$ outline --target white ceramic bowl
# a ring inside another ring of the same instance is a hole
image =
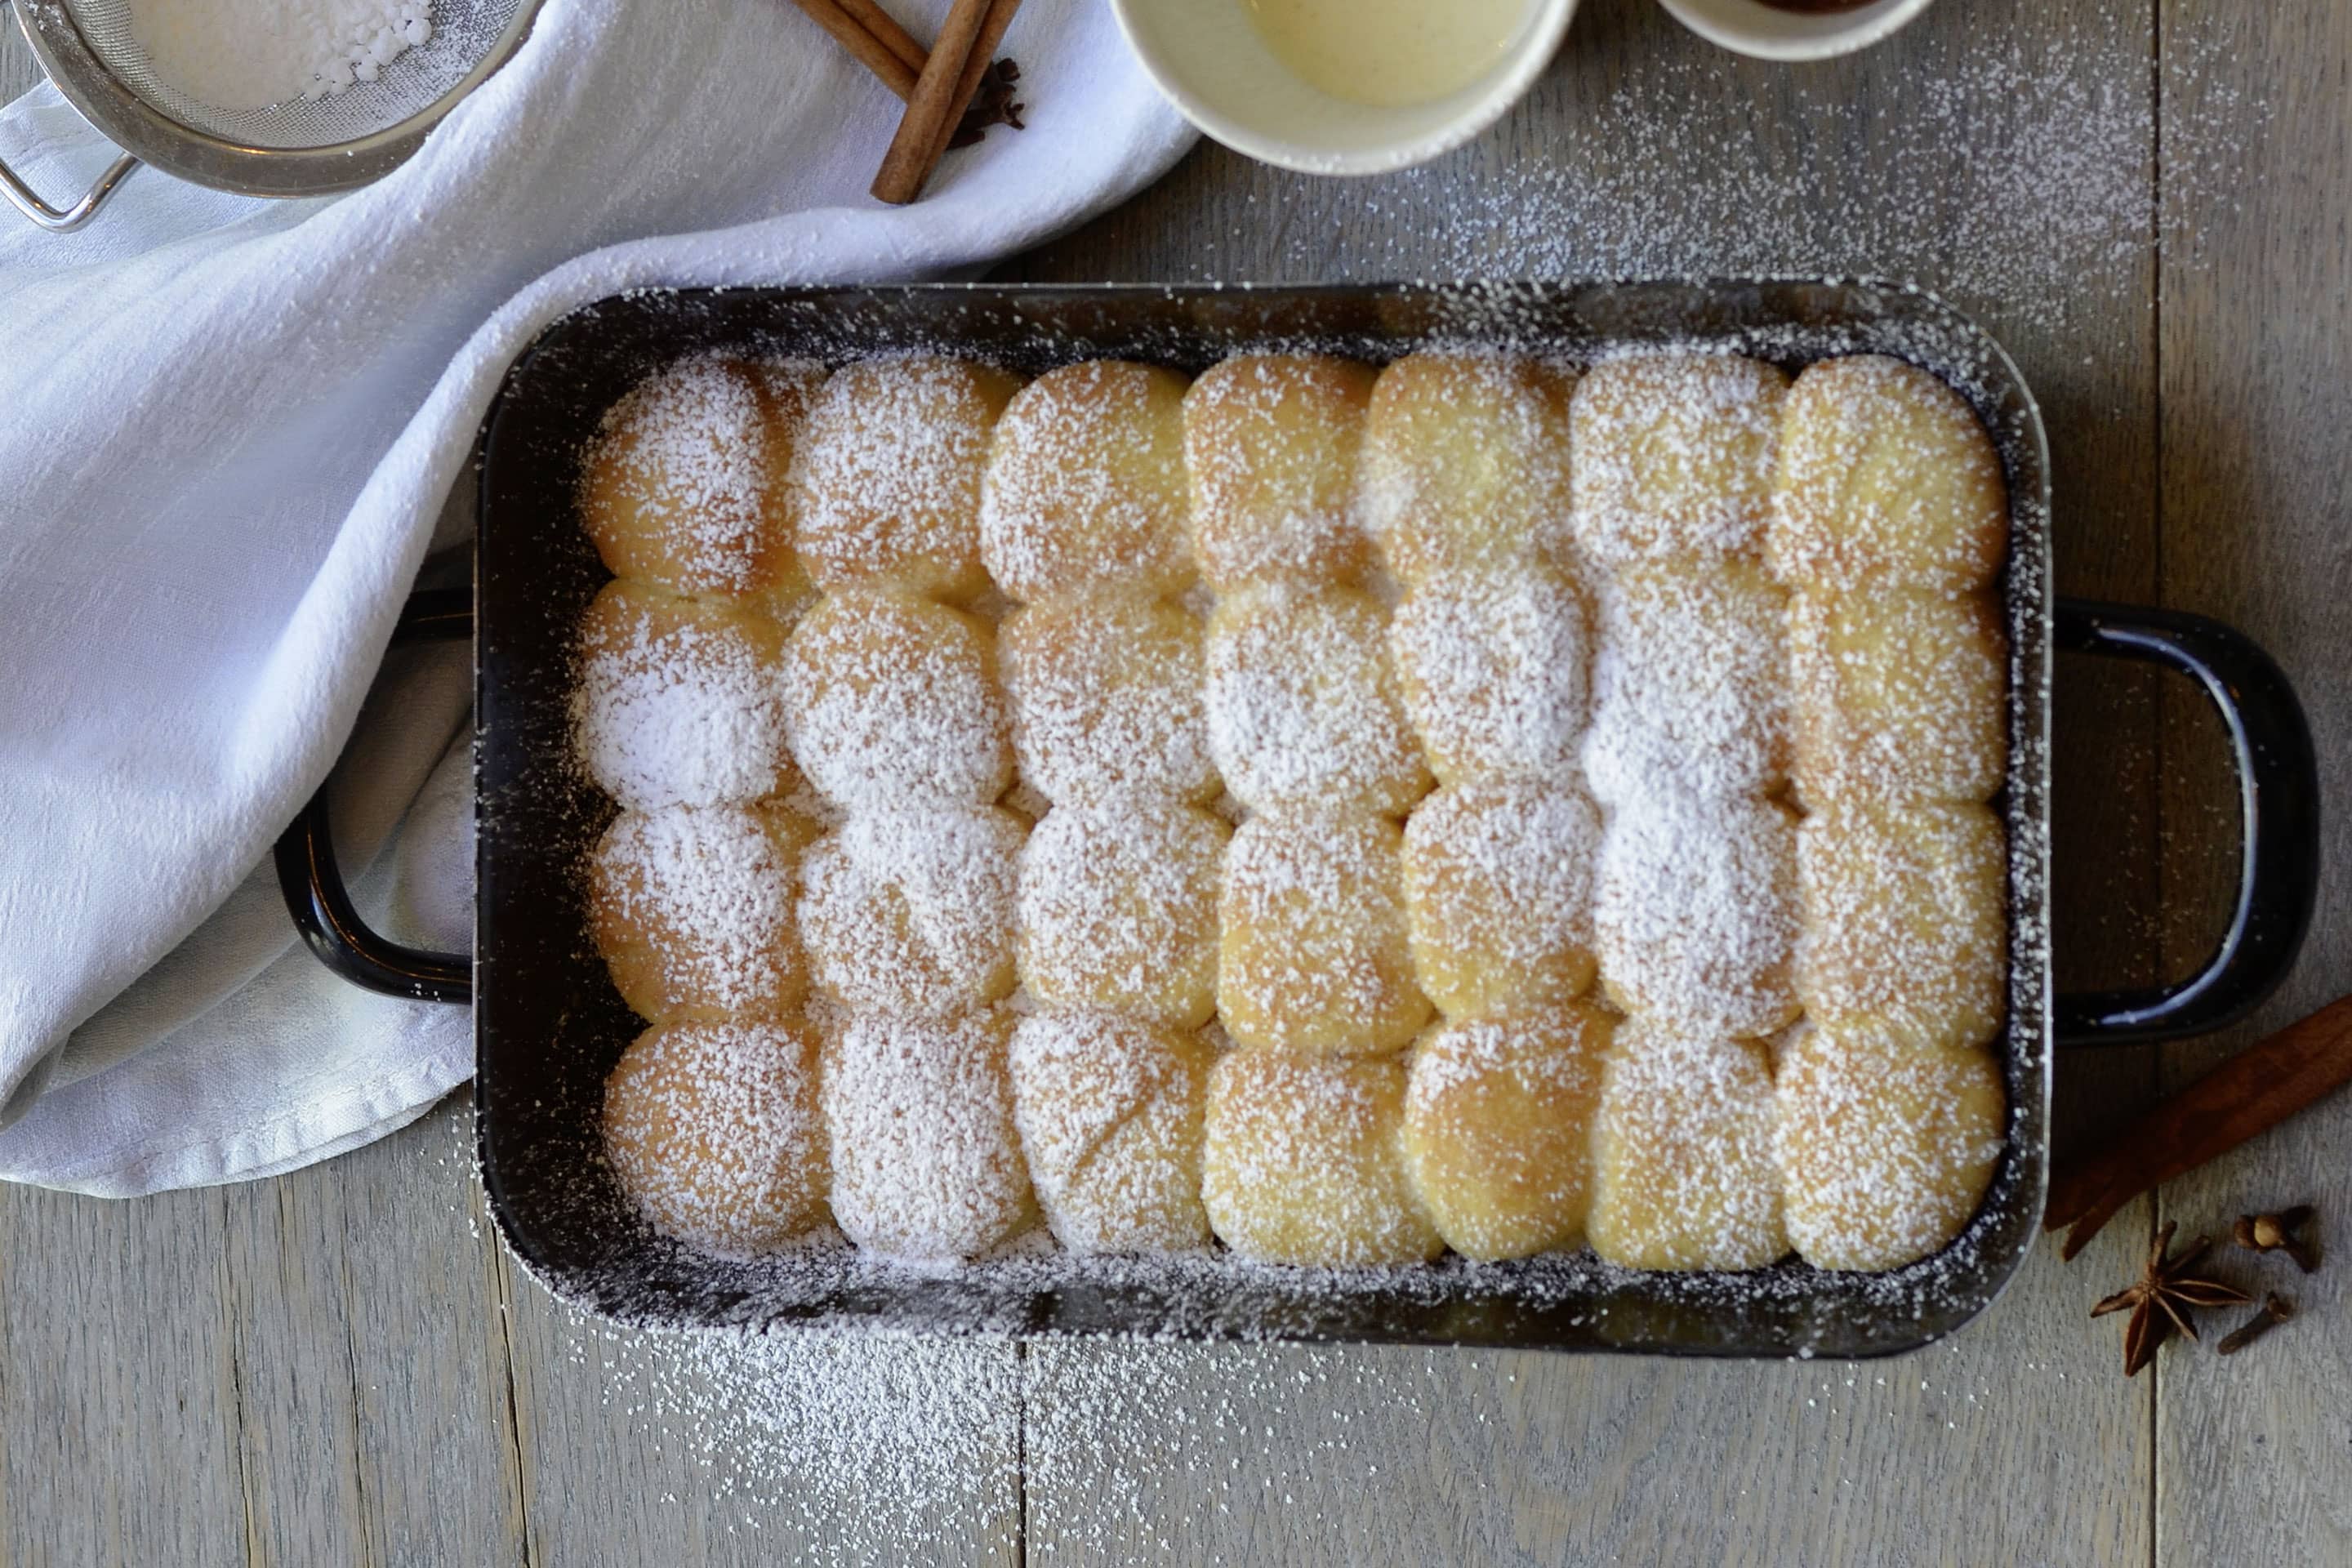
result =
[[[1129,44],[1163,94],[1201,130],[1231,148],[1266,163],[1317,174],[1367,174],[1396,170],[1426,161],[1465,142],[1496,121],[1541,75],[1567,29],[1576,0],[1531,0],[1518,40],[1487,73],[1451,94],[1417,105],[1377,108],[1337,98],[1304,81],[1273,55],[1250,17],[1245,0],[1112,0],[1112,8]]]
[[[1907,24],[1927,8],[1932,0],[1874,0],[1874,4],[1842,12],[1801,13],[1777,8],[1756,0],[1659,0],[1665,9],[1690,30],[1723,47],[1755,58],[1783,61],[1815,60],[1849,53],[1879,42]]]

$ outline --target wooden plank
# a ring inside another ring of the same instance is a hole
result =
[[[0,104],[12,100],[42,79],[40,69],[12,16],[8,23],[0,25]]]
[[[2352,773],[2352,668],[2346,663],[2347,605],[2352,603],[2352,454],[2345,440],[2352,373],[2352,260],[2344,237],[2352,200],[2352,15],[2337,7],[2224,10],[2165,0],[2163,94],[2167,180],[2161,302],[2165,582],[2167,602],[2231,620],[2263,643],[2294,679],[2315,731],[2326,806],[2319,913],[2299,968],[2281,994],[2240,1029],[2168,1053],[2168,1078],[2183,1082],[2260,1031],[2315,1009],[2352,985],[2352,832],[2339,786]],[[2158,1563],[2352,1560],[2352,1461],[2340,1392],[2352,1379],[2352,1314],[2338,1286],[2352,1175],[2345,1159],[2352,1107],[2341,1099],[2162,1190],[2162,1211],[2188,1232],[2221,1229],[2241,1211],[2314,1202],[2338,1258],[2309,1279],[2283,1259],[2228,1255],[2221,1260],[2248,1289],[2277,1288],[2297,1304],[2301,1318],[2232,1360],[2176,1351],[2163,1360],[2156,1523]],[[2236,876],[2234,796],[2213,725],[2185,689],[2168,702],[2165,820],[2173,844],[2169,956],[2185,966],[2209,948]]]
[[[631,1568],[652,1561],[725,1565],[782,1563],[1010,1563],[1020,1560],[1019,1349],[1006,1342],[653,1332],[622,1329],[567,1309],[505,1259],[531,1562],[573,1568]]]
[[[138,1563],[225,1568],[246,1563],[246,1500],[237,1439],[241,1393],[234,1330],[225,1311],[224,1201],[218,1191],[182,1192],[131,1205],[0,1184],[0,1564]]]
[[[2089,1304],[2128,1273],[2149,1223],[2142,1205],[2070,1268],[2042,1249],[1985,1321],[1918,1358],[1873,1365],[1709,1365],[1360,1349],[1182,1349],[1038,1344],[1027,1405],[1032,1548],[1111,1561],[1152,1555],[1176,1541],[1202,1561],[1718,1561],[1786,1564],[1852,1560],[1862,1542],[1918,1560],[2128,1562],[2147,1559],[2153,1390],[2118,1378],[2114,1334],[2086,1322]],[[1938,7],[1901,38],[1854,59],[1789,72],[1715,53],[1637,0],[1595,0],[1538,91],[1492,134],[1423,173],[1360,183],[1295,179],[1206,147],[1139,200],[1006,270],[1016,277],[1355,279],[1793,269],[1909,275],[1933,283],[2002,337],[2040,394],[2055,450],[2058,572],[2064,592],[2151,602],[2157,585],[2148,20],[2090,0]],[[2157,686],[2150,676],[2070,663],[2060,680],[2058,943],[2065,984],[2153,980],[2158,967]],[[2152,1083],[2147,1052],[2070,1059],[2061,1078],[2059,1146],[2082,1147],[2137,1107]],[[2089,192],[2046,183],[2063,160]],[[1952,1499],[1998,1497],[1998,1508],[1955,1508]]]
[[[472,1171],[470,1104],[461,1093],[397,1135],[342,1158],[272,1181],[226,1189],[232,1309],[246,1379],[244,1439],[255,1563],[301,1565],[326,1562],[521,1563],[525,1556],[498,1272]]]

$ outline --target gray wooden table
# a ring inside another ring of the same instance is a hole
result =
[[[2197,1564],[2352,1562],[2351,1100],[2336,1103],[2136,1205],[2072,1266],[2045,1247],[2001,1303],[1953,1342],[1897,1363],[1720,1365],[1422,1351],[708,1341],[621,1334],[573,1318],[507,1261],[480,1211],[461,1095],[401,1136],[276,1181],[123,1204],[0,1190],[0,1565],[1069,1561]],[[2062,587],[2216,613],[2262,637],[2297,679],[2315,722],[2333,812],[2318,921],[2296,976],[2257,1020],[2210,1043],[2065,1060],[2059,1069],[2062,1154],[2247,1039],[2343,992],[2352,977],[2352,8],[2110,0],[1947,0],[1895,42],[1850,61],[1790,69],[1738,61],[1689,38],[1644,0],[1589,0],[1555,68],[1502,127],[1430,169],[1366,184],[1308,182],[1204,147],[1142,198],[1003,270],[1028,279],[1352,279],[1800,268],[1902,274],[1937,285],[2010,342],[2044,401],[2055,445]],[[2060,699],[2061,982],[2144,981],[2195,962],[2235,873],[2231,796],[2199,700],[2152,677],[2065,668]],[[2244,1208],[2315,1201],[2345,1258],[2294,1291],[2305,1317],[2233,1361],[2175,1347],[2137,1383],[2119,1378],[2115,1326],[2085,1321],[2164,1218],[2213,1229]],[[0,95],[30,79],[12,33],[0,46]]]

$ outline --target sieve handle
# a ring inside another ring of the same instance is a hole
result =
[[[42,199],[5,161],[0,161],[0,193],[26,217],[45,230],[59,234],[74,232],[88,223],[120,184],[142,164],[138,158],[127,153],[118,159],[79,201],[65,208],[54,207]]]

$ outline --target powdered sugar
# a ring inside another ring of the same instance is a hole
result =
[[[855,1012],[946,1016],[999,999],[1013,990],[1015,898],[1024,829],[1018,818],[997,809],[936,809],[856,815],[810,849],[803,866],[800,921],[817,982],[831,995]]]
[[[773,793],[789,782],[782,695],[774,673],[781,630],[764,622],[616,582],[599,596],[583,629],[580,669],[572,701],[575,752],[588,774],[624,806],[636,809],[750,800]]]
[[[1193,578],[1186,514],[1187,491],[1180,408],[1184,379],[1162,368],[1110,361],[1088,361],[1050,372],[1016,396],[999,427],[983,491],[980,526],[982,554],[990,574],[1009,597],[1027,603],[1110,586],[1134,587],[1153,594],[1180,594]]]
[[[1595,668],[1593,721],[1581,757],[1595,796],[1614,807],[1662,788],[1716,797],[1769,794],[1780,787],[1789,763],[1790,735],[1784,595],[1754,565],[1721,562],[1707,569],[1630,570],[1604,581],[1599,591],[1601,634]]]
[[[1022,778],[1052,801],[1096,805],[1135,794],[1159,793],[1193,801],[1214,795],[1217,785],[1203,702],[1203,629],[1189,612],[1175,604],[1132,592],[1111,592],[1024,607],[1007,618],[1001,630],[1003,672]]]
[[[1444,574],[1417,585],[1396,608],[1389,638],[1406,710],[1440,782],[1451,783],[1474,773],[1558,777],[1571,770],[1585,714],[1588,660],[1583,609],[1567,579],[1550,569],[1531,565],[1520,570]]]
[[[994,1010],[942,1021],[875,1015],[856,1016],[829,1051],[822,1097],[834,1162],[833,1212],[843,1230],[861,1246],[887,1258],[931,1263],[978,1257],[1011,1240],[1035,1219],[1034,1201],[1014,1127],[1006,1051],[1011,1016]]]
[[[1142,795],[1105,807],[1057,806],[1036,826],[1023,850],[1017,920],[1021,977],[1033,997],[1049,1005],[1099,1008],[1181,1027],[1205,1025],[1214,1008],[1218,960],[1220,862],[1229,833],[1219,818],[1171,800]]]
[[[693,1023],[650,1030],[625,1053],[607,1086],[604,1108],[605,1145],[622,1187],[659,1228],[725,1257],[771,1252],[823,1223],[825,1185],[824,1146],[817,1122],[814,1038],[799,1027],[750,1023]]]
[[[816,788],[837,805],[849,810],[937,805],[985,805],[1002,795],[1013,774],[1009,729],[989,630],[982,623],[932,603],[895,594],[852,590],[831,593],[798,624],[785,650],[781,694],[793,752]]]
[[[1279,583],[1258,584],[1220,600],[1209,624],[1206,700],[1209,743],[1228,787],[1253,809],[1314,803],[1355,805],[1400,813],[1428,788],[1428,773],[1405,718],[1387,650],[1386,618],[1377,603],[1360,592],[1343,588],[1296,589]]]
[[[1699,1032],[1759,1037],[1786,1026],[1799,1011],[1789,972],[1798,932],[1795,822],[1778,804],[1746,798],[1717,799],[1660,792],[1615,810],[1601,854],[1595,915],[1602,977],[1612,998],[1628,1010]]]
[[[610,827],[591,858],[597,941],[627,1001],[644,1016],[770,1015],[799,1000],[806,981],[793,910],[798,887],[798,867],[790,840],[773,832],[765,816],[734,805],[624,813]],[[640,960],[657,972],[654,986],[633,985],[630,972]]]
[[[1076,1253],[1160,1252],[1205,1247],[1211,1237],[1200,1197],[1200,1152],[1206,1083],[1213,1052],[1196,1037],[1165,1031],[1103,1012],[1066,1012],[1023,1018],[1012,1040],[1012,1069],[1021,1142],[1037,1193],[1058,1242]]]
[[[790,552],[765,494],[771,476],[770,426],[754,375],[739,363],[707,354],[678,362],[642,382],[607,411],[583,464],[581,501],[583,522],[610,569],[684,593],[740,595],[765,586],[777,557]]]
[[[299,98],[314,100],[360,82],[370,82],[407,49],[427,44],[433,36],[432,0],[130,0],[131,33],[159,78],[182,93],[216,108],[233,110],[268,107]]]

